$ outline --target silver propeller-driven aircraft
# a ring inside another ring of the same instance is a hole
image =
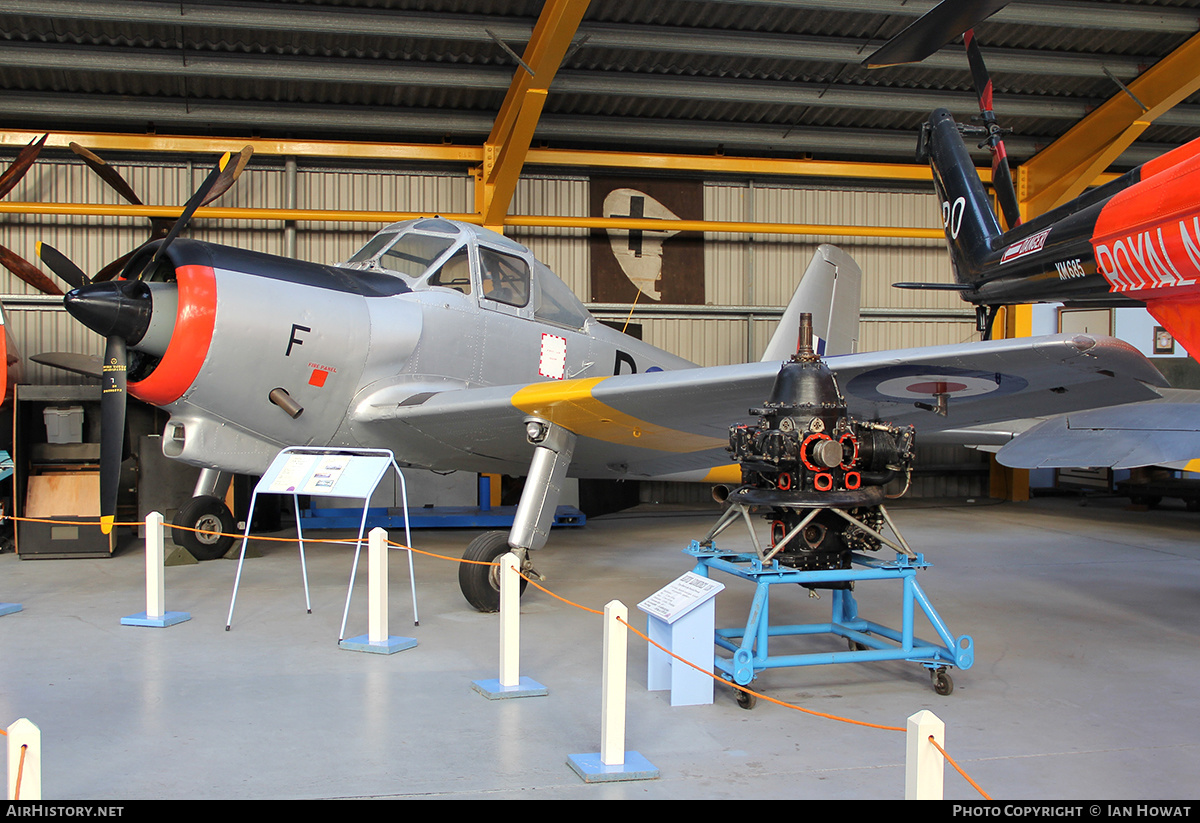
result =
[[[220,497],[232,473],[260,474],[284,446],[386,447],[403,466],[528,476],[511,531],[483,534],[468,546],[465,558],[490,561],[511,548],[529,565],[529,552],[545,545],[564,477],[703,479],[712,468],[729,464],[730,425],[751,419],[748,410],[768,397],[781,363],[796,351],[796,315],[811,311],[818,343],[855,418],[916,426],[919,435],[1153,398],[1164,379],[1142,355],[1120,340],[1086,334],[855,354],[860,270],[846,254],[830,246],[820,246],[761,362],[703,368],[607,327],[594,319],[566,285],[521,244],[480,227],[433,217],[386,226],[345,263],[325,266],[178,237],[188,210],[171,234],[146,244],[129,259],[117,281],[94,282],[47,245],[38,250],[44,262],[74,287],[64,299],[69,313],[109,340],[104,365],[103,425],[118,432],[102,442],[102,516],[111,526],[126,392],[169,413],[162,441],[166,455],[203,469],[192,501],[181,508],[176,525],[235,526]],[[462,564],[459,584],[476,609],[495,609],[499,597],[487,566]],[[199,537],[187,546],[202,557],[223,555],[227,542]],[[188,205],[192,209],[231,173],[216,170]]]

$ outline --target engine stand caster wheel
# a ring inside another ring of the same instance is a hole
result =
[[[951,676],[944,669],[932,672],[931,675],[934,691],[941,696],[948,696],[953,692],[954,686]]]
[[[757,696],[749,692],[738,689],[736,691],[736,699],[739,707],[746,710],[750,710],[754,708],[757,702]]]

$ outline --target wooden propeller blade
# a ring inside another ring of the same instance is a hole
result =
[[[55,295],[62,295],[63,291],[51,280],[26,260],[5,247],[0,246],[0,265],[2,265],[23,281],[46,294]]]
[[[77,143],[71,142],[69,146],[98,176],[128,202],[135,205],[142,205],[142,202],[132,188],[116,170],[105,161],[93,152]]]
[[[13,162],[0,177],[0,197],[6,196],[24,176],[28,170],[36,160],[49,134],[33,141],[21,150]]]

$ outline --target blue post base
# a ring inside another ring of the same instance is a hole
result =
[[[346,650],[356,651],[380,654],[390,654],[416,647],[418,643],[417,639],[405,637],[389,636],[386,641],[374,643],[370,642],[368,634],[339,641],[339,647]]]
[[[660,775],[658,769],[639,753],[634,751],[627,751],[624,755],[625,762],[620,765],[604,765],[599,753],[569,755],[568,764],[585,782],[592,783],[657,779]]]
[[[121,624],[125,625],[164,628],[190,620],[190,613],[184,612],[168,612],[159,617],[150,617],[147,612],[143,612],[121,618]]]
[[[19,604],[13,603],[0,603],[0,616],[9,614],[21,611],[23,607]]]
[[[527,677],[520,677],[517,685],[508,686],[502,685],[498,678],[472,682],[472,688],[490,700],[526,697],[544,696],[548,695],[548,688]]]

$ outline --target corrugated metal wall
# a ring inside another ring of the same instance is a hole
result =
[[[634,316],[646,341],[705,366],[757,360],[774,330],[777,314],[789,299],[817,244],[834,242],[852,254],[864,271],[862,351],[961,342],[975,337],[972,318],[952,293],[893,289],[892,281],[942,280],[950,275],[943,241],[921,240],[709,234],[706,238],[704,283],[710,312],[695,306],[682,316],[640,304]],[[295,170],[276,158],[256,158],[237,184],[217,205],[268,208],[287,208],[292,190],[298,208],[456,213],[473,211],[473,180],[467,173],[303,166]],[[705,186],[705,219],[788,223],[939,227],[940,218],[933,194],[870,190],[823,189],[790,185],[719,181]],[[148,235],[148,220],[138,219],[0,215],[0,243],[31,261],[36,261],[35,242],[43,239],[75,260],[86,271],[94,271],[139,244]],[[291,235],[298,258],[330,263],[344,260],[380,227],[376,224],[194,221],[191,234],[201,239],[284,255]],[[10,328],[22,352],[71,351],[100,354],[103,341],[68,318],[56,302],[18,299],[37,292],[3,270],[0,275]],[[55,158],[40,161],[7,199],[15,201],[81,203],[121,203],[120,199],[80,162]],[[590,298],[589,231],[581,229],[518,229],[510,232],[560,275],[585,302]],[[208,171],[207,159],[194,163],[145,162],[113,163],[147,204],[183,204]],[[520,181],[511,210],[514,214],[587,215],[589,183],[585,177],[527,176]],[[80,378],[28,363],[25,380],[36,383],[78,382]],[[621,318],[628,309],[611,309],[598,315]]]

